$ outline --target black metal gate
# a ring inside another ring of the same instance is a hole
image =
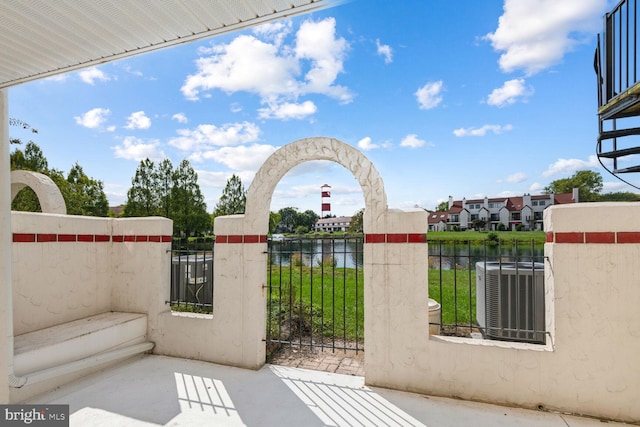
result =
[[[268,247],[267,344],[267,357],[284,346],[309,350],[320,349],[364,351],[364,321],[363,298],[364,294],[363,259],[363,235],[350,236],[332,237],[303,237],[270,239]]]

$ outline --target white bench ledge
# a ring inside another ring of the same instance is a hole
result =
[[[58,325],[14,337],[14,375],[20,376],[66,364],[105,352],[139,344],[145,342],[147,330],[147,318],[145,314],[115,312],[108,312],[97,315]]]

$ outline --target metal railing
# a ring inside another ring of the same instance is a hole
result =
[[[267,343],[268,354],[284,346],[310,350],[319,349],[364,351],[363,268],[363,235],[332,238],[298,237],[269,242],[268,248]]]
[[[440,322],[429,322],[439,327],[441,335],[448,335],[545,344],[547,333],[545,329],[544,280],[544,253],[543,244],[532,241],[526,244],[517,241],[508,244],[498,240],[486,240],[481,242],[459,241],[429,241],[429,297],[440,304]]]
[[[606,105],[619,95],[638,83],[638,74],[639,62],[638,51],[636,42],[638,33],[637,22],[637,0],[621,0],[604,18],[603,44],[601,47],[599,39],[594,66],[595,65],[598,76],[599,89],[598,94],[598,106],[601,107]]]
[[[173,239],[171,254],[171,287],[169,303],[173,311],[185,311],[203,313],[212,313],[213,309],[213,256],[215,239],[208,238],[200,239]]]

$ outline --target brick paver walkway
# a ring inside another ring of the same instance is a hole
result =
[[[364,351],[344,350],[333,350],[329,349],[312,351],[291,349],[285,348],[272,358],[269,363],[277,365],[285,366],[343,374],[359,376],[364,376]]]

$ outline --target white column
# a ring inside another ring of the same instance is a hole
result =
[[[0,339],[0,372],[6,372],[0,375],[0,403],[9,403],[8,375],[13,373],[13,327],[12,304],[12,276],[11,272],[12,262],[11,248],[12,244],[11,218],[10,161],[9,136],[8,96],[7,89],[1,89],[0,94],[0,218],[0,335],[7,339]]]

